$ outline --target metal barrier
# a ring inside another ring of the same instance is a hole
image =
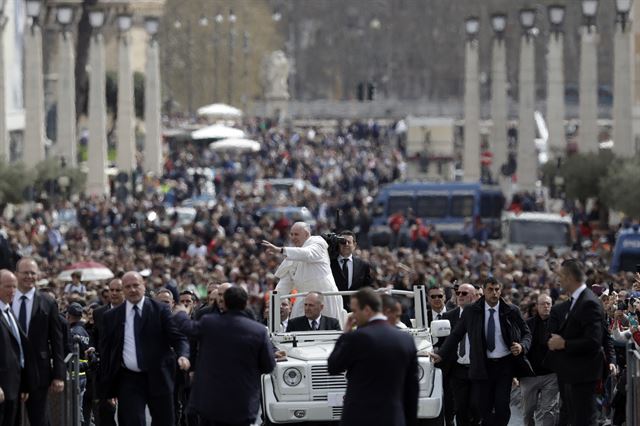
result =
[[[80,363],[79,346],[78,342],[74,342],[73,352],[69,353],[65,359],[66,371],[66,376],[64,390],[62,417],[62,424],[70,426],[81,426],[82,418],[82,395],[80,379]]]
[[[626,413],[626,425],[640,425],[640,352],[636,350],[633,338],[627,343],[626,355],[627,365],[627,390]]]

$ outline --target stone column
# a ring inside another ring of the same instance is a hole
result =
[[[633,87],[632,50],[632,39],[633,29],[631,20],[625,20],[624,25],[620,22],[616,22],[616,29],[614,37],[614,86],[613,109],[613,138],[614,144],[613,149],[615,154],[621,157],[630,157],[634,156],[636,152],[633,131],[633,94],[631,88]]]
[[[44,87],[43,72],[42,37],[40,25],[28,23],[24,33],[25,65],[24,71],[25,87],[25,124],[23,151],[22,159],[28,168],[33,168],[37,164],[45,159],[45,137]]]
[[[161,93],[159,59],[159,49],[157,40],[152,37],[148,44],[147,51],[145,95],[145,126],[146,132],[144,150],[144,171],[159,176],[163,174],[162,151],[161,116]]]
[[[479,45],[477,40],[472,39],[466,41],[465,52],[465,82],[464,105],[464,139],[463,162],[463,180],[466,182],[480,182],[480,140],[479,125],[480,111],[478,65]]]
[[[129,36],[128,32],[123,32],[119,35],[118,52],[118,113],[116,125],[117,135],[117,165],[119,172],[123,172],[129,174],[136,168],[136,160],[135,155],[136,151],[134,125],[135,121],[134,102],[134,89],[130,47],[129,42]]]
[[[597,40],[598,36],[594,25],[590,27],[584,26],[581,29],[581,48],[579,90],[580,95],[579,100],[579,113],[580,125],[578,139],[578,151],[581,153],[598,152],[599,148],[598,135],[599,133],[597,121],[598,117],[598,105],[597,54]]]
[[[554,158],[566,155],[566,142],[564,122],[565,118],[564,88],[563,55],[563,50],[564,38],[563,33],[559,31],[551,32],[548,46],[547,63],[548,74],[547,83],[547,122],[549,133],[549,148],[550,154]]]
[[[530,191],[534,189],[537,178],[537,171],[538,161],[535,146],[534,110],[535,106],[535,49],[533,35],[526,34],[521,37],[521,45],[519,71],[519,112],[517,162],[517,177],[518,189],[521,191]]]
[[[496,36],[493,41],[492,60],[491,110],[491,114],[493,125],[491,131],[491,140],[493,156],[491,170],[494,181],[498,182],[502,182],[501,166],[507,163],[508,157],[507,126],[507,107],[506,84],[507,80],[506,65],[506,45],[503,36]]]
[[[105,51],[104,42],[102,34],[96,33],[91,37],[90,52],[90,62],[89,121],[88,164],[87,195],[109,195],[108,179],[106,174],[107,158],[106,101]]]
[[[62,30],[59,36],[59,49],[58,56],[59,62],[57,96],[57,146],[60,157],[64,159],[66,165],[76,168],[77,162],[76,114],[75,97],[75,71],[74,44],[70,32]]]
[[[7,122],[6,118],[7,112],[6,104],[5,75],[4,46],[4,30],[7,20],[6,16],[0,16],[0,157],[3,157],[5,162],[9,163],[11,161],[10,152],[10,140],[7,127]]]

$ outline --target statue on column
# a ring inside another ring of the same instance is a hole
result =
[[[264,95],[267,102],[275,100],[289,100],[288,83],[288,77],[290,68],[288,60],[283,52],[279,50],[273,52],[264,58],[261,69],[261,78],[264,91]]]

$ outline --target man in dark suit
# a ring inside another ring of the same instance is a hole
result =
[[[339,256],[331,259],[331,268],[333,276],[337,286],[340,291],[357,290],[363,287],[372,285],[372,282],[369,263],[353,255],[357,245],[354,232],[349,231],[343,231],[338,235],[343,239],[340,245]],[[343,296],[344,308],[349,311],[349,300],[348,296]]]
[[[419,387],[417,371],[418,367],[415,343],[411,336],[398,330],[389,324],[381,313],[382,305],[380,297],[370,288],[362,288],[351,299],[352,314],[345,326],[345,332],[338,340],[328,360],[328,369],[330,374],[335,375],[347,371],[347,389],[345,397],[341,424],[350,426],[369,425],[392,425],[399,426],[416,424]],[[359,327],[352,331],[355,324]]]
[[[97,349],[99,348],[100,337],[104,329],[104,314],[108,311],[122,304],[125,300],[123,290],[122,279],[115,278],[109,282],[108,289],[108,299],[106,304],[94,310],[93,314],[94,322],[94,326],[92,336],[92,346]],[[115,418],[116,410],[114,405],[111,400],[104,399],[100,399],[97,408],[100,426],[116,426]],[[98,386],[94,385],[94,389]],[[99,356],[99,351],[97,351]]]
[[[14,274],[7,270],[0,270],[0,349],[0,371],[3,371],[0,375],[0,426],[15,426],[15,420],[20,401],[26,401],[28,397],[28,382],[25,376],[27,342],[26,335],[19,327],[11,309],[11,302],[15,295],[17,287],[17,280]]]
[[[548,342],[549,351],[544,364],[557,373],[563,402],[567,404],[570,424],[588,426],[596,424],[596,381],[602,377],[604,362],[602,324],[604,316],[602,305],[597,297],[584,283],[584,273],[580,262],[574,259],[568,259],[563,262],[559,274],[561,286],[567,294],[571,295],[570,300],[557,305],[552,308],[549,328],[552,335]]]
[[[145,406],[148,406],[154,425],[164,425],[169,426],[174,424],[173,390],[176,367],[176,355],[179,367],[184,370],[189,370],[189,349],[186,337],[178,332],[166,305],[144,296],[145,290],[142,276],[136,272],[128,272],[122,278],[126,302],[104,314],[104,327],[102,331],[100,345],[101,361],[100,382],[101,398],[118,398],[118,425],[123,426],[146,426]]]
[[[445,398],[445,420],[447,425],[453,425],[454,414],[458,426],[480,425],[480,416],[472,401],[472,383],[469,377],[469,365],[470,365],[468,336],[465,336],[458,345],[456,352],[449,358],[444,360],[441,364]],[[451,329],[454,329],[465,308],[478,300],[475,288],[470,284],[466,283],[460,285],[456,292],[458,306],[442,315],[442,319],[450,320]],[[434,347],[441,347],[444,342],[441,338]]]
[[[510,418],[510,396],[513,377],[518,376],[523,364],[530,366],[524,356],[531,342],[531,334],[518,308],[505,302],[500,296],[502,287],[494,278],[488,278],[483,285],[484,297],[465,309],[451,334],[445,341],[438,354],[433,356],[435,362],[439,362],[444,358],[450,358],[459,348],[459,344],[468,333],[469,367],[469,378],[472,382],[473,399],[481,413],[483,424],[495,426],[507,426]]]
[[[327,330],[341,330],[339,322],[336,318],[329,317],[321,315],[322,309],[324,308],[323,297],[319,292],[309,292],[304,299],[304,308],[305,316],[294,318],[290,318],[288,321],[286,331],[289,332],[304,331]]]
[[[445,292],[442,286],[436,284],[428,288],[428,299],[427,318],[429,326],[433,320],[443,319],[443,315],[447,310],[445,304]]]
[[[275,367],[274,353],[265,327],[246,315],[247,294],[241,287],[233,286],[224,291],[225,313],[221,315],[205,315],[198,321],[191,320],[183,306],[177,305],[175,319],[178,329],[191,338],[199,339],[199,351],[189,405],[201,418],[201,426],[228,425],[251,425],[257,417],[260,401],[260,375],[270,373]]]
[[[38,379],[27,400],[26,409],[29,422],[32,426],[49,426],[48,401],[48,392],[61,393],[64,389],[65,368],[64,361],[65,354],[64,343],[63,326],[56,302],[50,296],[36,291],[35,285],[40,272],[37,264],[32,258],[22,258],[17,265],[18,289],[12,303],[12,309],[20,327],[26,334],[30,344],[31,355],[36,361],[35,369]]]

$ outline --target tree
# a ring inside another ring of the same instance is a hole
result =
[[[19,163],[7,164],[3,158],[0,162],[0,211],[3,211],[6,204],[11,203],[15,204],[23,201],[28,187],[31,186],[35,178],[35,174],[32,170],[27,170],[23,163]]]
[[[602,151],[598,153],[578,154],[570,156],[561,166],[558,174],[564,178],[565,186],[565,191],[568,198],[579,200],[584,206],[588,198],[600,197],[601,193],[600,180],[608,174],[608,170],[615,164],[615,158],[610,151]]]
[[[636,217],[640,217],[640,159],[636,157],[625,161],[614,167],[611,168],[609,173],[600,183],[600,190],[602,198],[609,206],[624,213],[629,216]]]

